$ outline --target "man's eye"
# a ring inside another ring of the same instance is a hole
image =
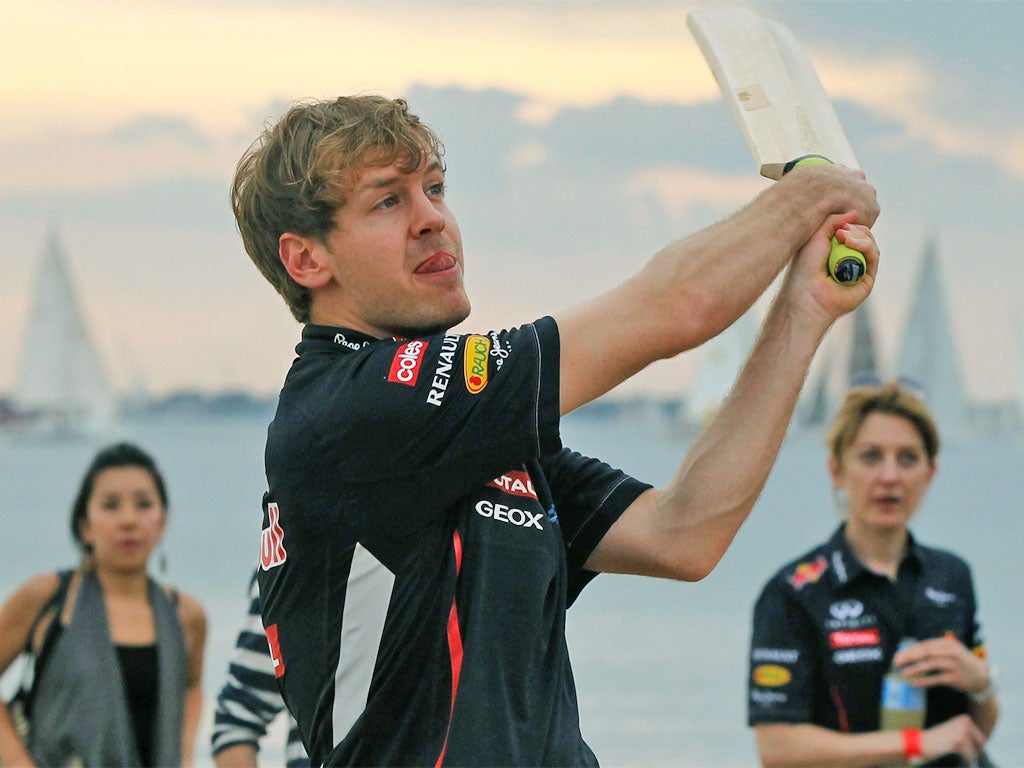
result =
[[[389,208],[395,206],[398,202],[397,197],[393,195],[390,195],[378,203],[375,207],[381,209]]]
[[[446,189],[444,182],[439,182],[432,184],[428,187],[427,194],[433,196],[439,197],[443,197],[445,193]]]

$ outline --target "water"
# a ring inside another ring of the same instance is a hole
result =
[[[757,763],[752,732],[745,726],[746,662],[752,604],[763,583],[780,564],[827,537],[836,525],[821,441],[800,436],[787,441],[756,509],[714,574],[696,585],[633,577],[603,576],[590,584],[568,615],[568,641],[574,663],[584,734],[604,766],[749,766]],[[196,746],[197,766],[211,766],[207,745],[213,698],[219,689],[244,605],[244,590],[256,560],[261,520],[259,501],[264,487],[262,454],[267,418],[154,421],[130,425],[124,434],[156,455],[168,482],[172,510],[165,542],[168,581],[202,600],[210,623],[203,683],[208,701]],[[991,657],[1000,671],[1002,717],[989,749],[1001,765],[1024,765],[1024,735],[1019,726],[1024,710],[1024,661],[1020,652],[1024,621],[1017,594],[1024,582],[1024,560],[1018,552],[1024,530],[1015,480],[1024,468],[1024,440],[998,439],[945,447],[936,478],[913,527],[922,541],[955,550],[971,562]],[[68,527],[69,506],[83,469],[100,442],[49,443],[0,439],[0,485],[5,501],[4,534],[0,539],[0,592],[4,597],[29,576],[75,563]],[[658,485],[668,480],[684,452],[686,444],[660,426],[639,422],[615,424],[571,417],[562,426],[566,445],[600,457]],[[284,731],[277,728],[264,744],[264,764],[279,764]],[[12,684],[9,674],[2,689],[8,693]]]

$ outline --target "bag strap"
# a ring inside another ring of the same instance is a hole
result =
[[[69,589],[70,583],[74,570],[64,570],[57,573],[58,579],[58,586],[42,607],[32,623],[26,642],[25,651],[32,654],[32,640],[36,630],[44,617],[52,609],[56,609],[55,614],[58,618],[64,607]],[[48,628],[47,634],[51,633]]]
[[[15,695],[22,700],[26,715],[30,710],[32,688],[42,671],[52,645],[51,639],[55,636],[66,601],[70,584],[74,571],[69,569],[58,572],[58,586],[41,608],[31,625],[23,652],[27,655],[27,662],[23,668],[22,681]],[[52,611],[53,618],[40,644],[38,654],[32,650],[32,642],[37,628],[47,613]],[[30,668],[33,674],[29,677]]]

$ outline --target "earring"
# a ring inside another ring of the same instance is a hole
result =
[[[158,556],[158,566],[161,576],[166,575],[167,567],[167,557],[165,551],[161,549]]]

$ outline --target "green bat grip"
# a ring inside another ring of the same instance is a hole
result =
[[[863,254],[841,243],[833,236],[831,241],[832,246],[827,265],[828,274],[839,283],[845,285],[851,285],[860,281],[866,272],[866,261]],[[827,158],[817,155],[807,155],[793,161],[786,166],[785,172],[804,165],[812,165],[833,164]]]

